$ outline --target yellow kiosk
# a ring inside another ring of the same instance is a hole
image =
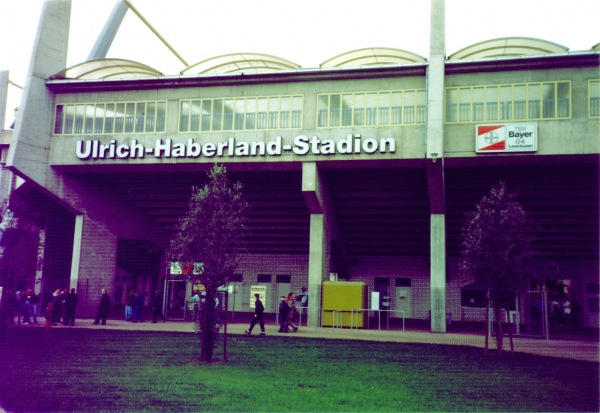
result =
[[[367,285],[363,282],[325,281],[322,285],[322,327],[338,327],[365,328],[366,323],[368,296],[368,290]]]

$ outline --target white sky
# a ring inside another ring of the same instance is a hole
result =
[[[391,47],[406,50],[428,58],[429,51],[430,0],[370,0],[362,2],[343,0],[304,0],[300,2],[277,0],[229,0],[225,2],[204,0],[132,0],[134,5],[190,65],[208,58],[230,53],[253,52],[274,55],[294,62],[305,68],[315,68],[331,57],[352,50],[368,47]],[[600,0],[446,0],[446,54],[451,54],[469,45],[494,38],[519,36],[539,38],[561,44],[573,51],[588,50],[600,41]],[[9,70],[10,80],[24,87],[33,44],[44,0],[0,0],[0,70]],[[138,61],[169,75],[176,75],[185,67],[150,31],[132,12],[128,11],[108,56]],[[72,0],[72,15],[67,66],[71,66],[85,61],[97,37],[117,0]],[[20,89],[9,86],[6,125],[12,124],[14,107],[19,105]]]

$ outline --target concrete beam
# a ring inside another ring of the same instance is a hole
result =
[[[127,3],[120,1],[115,4],[115,6],[105,25],[91,51],[88,57],[88,60],[98,59],[106,57],[108,52],[124,18],[128,9],[129,9]]]

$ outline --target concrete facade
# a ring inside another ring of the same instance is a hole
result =
[[[462,217],[498,180],[507,180],[525,194],[526,206],[548,223],[539,238],[545,255],[532,271],[532,280],[568,280],[581,310],[581,324],[596,327],[598,322],[598,192],[599,118],[590,114],[589,82],[599,80],[599,53],[595,51],[451,60],[444,49],[443,1],[432,1],[432,41],[430,60],[396,65],[268,72],[96,79],[65,78],[70,1],[47,1],[41,23],[7,165],[64,212],[55,225],[72,228],[72,250],[60,259],[71,271],[45,275],[48,287],[74,287],[87,296],[81,312],[92,316],[101,287],[116,292],[131,288],[162,289],[168,266],[163,257],[174,222],[189,197],[190,183],[200,184],[213,163],[224,163],[235,178],[241,180],[252,205],[250,253],[241,266],[241,311],[250,311],[250,287],[270,278],[271,297],[276,297],[278,275],[295,292],[306,286],[310,297],[321,297],[320,284],[336,273],[340,280],[365,281],[372,291],[386,291],[389,311],[398,311],[405,302],[411,319],[431,319],[431,331],[445,333],[447,320],[481,320],[478,310],[468,309],[461,300],[462,289],[475,280],[458,270],[459,235]],[[477,87],[519,87],[530,84],[534,87],[569,87],[569,115],[456,122],[448,118],[450,89],[475,95]],[[189,132],[183,129],[182,102],[201,98],[215,106],[240,99],[286,99],[290,96],[301,97],[301,121],[298,128],[232,129]],[[88,108],[130,102],[133,108],[140,102],[165,102],[165,129],[151,132],[99,133],[95,126],[63,133],[57,120],[58,107]],[[407,109],[401,124],[322,125],[320,102],[345,94],[357,100],[388,91],[402,93],[406,109],[409,96],[424,94],[426,100],[409,108],[427,110],[422,120],[406,121]],[[537,150],[482,154],[475,151],[476,126],[480,124],[509,125],[534,124]],[[565,198],[572,199],[576,213],[564,216]],[[266,148],[265,154],[247,154],[243,148]],[[108,49],[106,43],[98,42],[96,54]],[[318,325],[317,313],[312,313],[309,324]],[[198,145],[202,145],[202,154],[192,155]]]

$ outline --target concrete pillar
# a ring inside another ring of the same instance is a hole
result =
[[[111,14],[90,53],[87,60],[91,60],[105,58],[111,46],[128,9],[128,5],[122,0],[116,3]]]
[[[431,243],[430,248],[431,252],[430,265],[430,285],[431,291],[430,295],[431,317],[431,332],[446,333],[446,267],[445,214],[431,214],[430,231]]]
[[[21,175],[43,186],[48,182],[52,175],[47,164],[50,145],[50,134],[48,130],[53,123],[53,100],[45,85],[46,79],[62,70],[66,67],[71,7],[71,0],[47,0],[44,5],[34,44],[28,75],[26,81],[15,127],[12,144],[9,152],[7,165],[19,171]]]
[[[8,94],[9,76],[9,71],[0,71],[0,135],[5,126]]]
[[[313,307],[320,305],[321,289],[321,284],[326,278],[329,271],[328,264],[329,260],[328,247],[329,243],[324,211],[324,202],[321,190],[321,184],[316,163],[314,162],[303,163],[302,178],[302,189],[310,214],[310,235],[308,269],[308,283],[309,305]],[[308,327],[318,327],[319,320],[319,316],[318,312],[309,310],[308,314],[307,323]]]
[[[79,300],[76,317],[91,318],[95,316],[97,310],[102,288],[107,289],[112,301],[114,297],[113,287],[116,265],[118,239],[101,224],[84,215],[76,217],[76,224],[75,235],[77,231],[78,220],[81,227],[79,267],[77,273],[78,279],[76,288],[79,294]],[[75,245],[78,240],[74,240]]]
[[[70,279],[70,284],[69,288],[77,288],[79,277],[79,271],[81,248],[81,242],[83,226],[83,215],[77,215],[75,218],[74,235],[73,240],[72,261]]]
[[[431,332],[446,333],[446,248],[445,225],[444,150],[444,89],[445,67],[445,7],[444,0],[431,0],[431,26],[430,55],[427,76],[427,103],[428,111],[426,127],[426,165],[430,206],[430,273],[431,301],[430,305],[431,317]]]

